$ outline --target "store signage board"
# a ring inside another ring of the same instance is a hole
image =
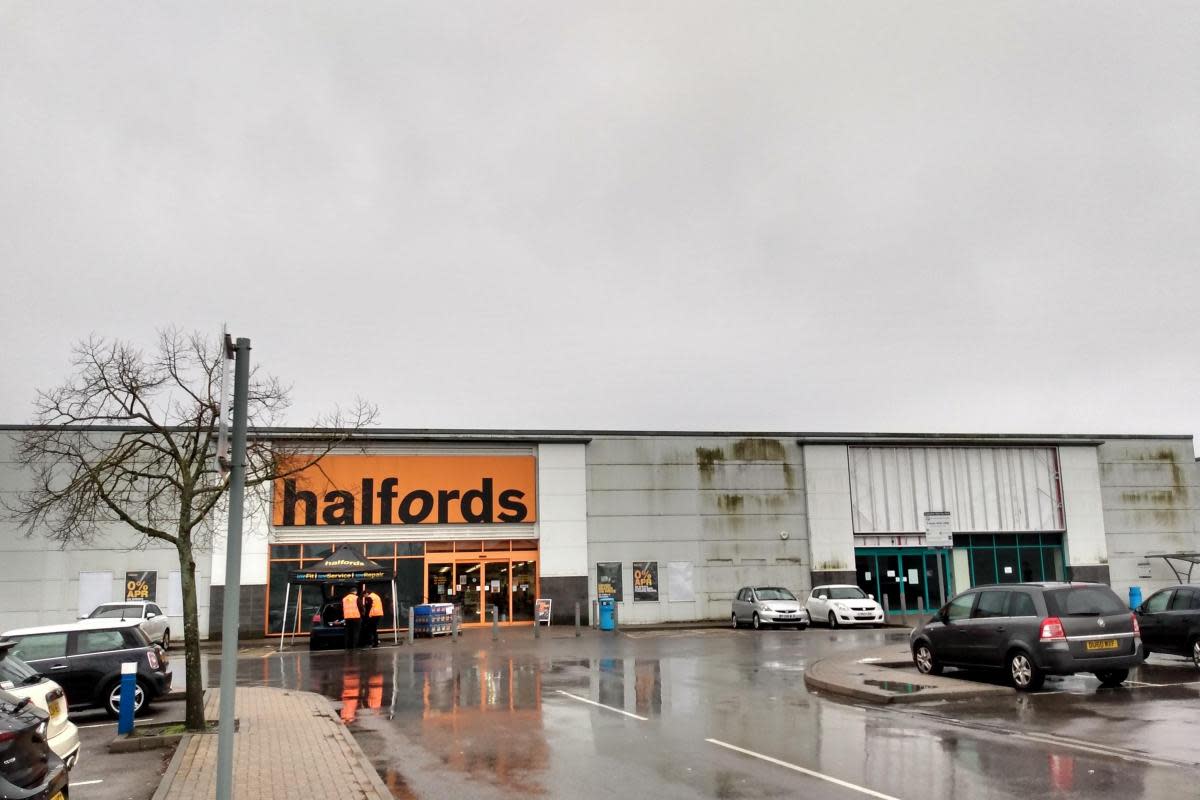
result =
[[[953,547],[952,517],[950,512],[924,512],[924,518],[926,545],[930,547]]]
[[[634,601],[658,602],[659,598],[659,585],[658,562],[652,561],[633,562]]]
[[[157,571],[127,571],[125,585],[125,601],[143,601],[156,602]]]
[[[548,627],[551,623],[551,615],[552,599],[548,598],[538,598],[535,602],[535,607],[536,623],[539,624],[545,623]]]

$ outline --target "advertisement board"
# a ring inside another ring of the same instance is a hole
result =
[[[621,562],[597,562],[597,581],[596,586],[598,599],[611,598],[619,602],[623,602]]]
[[[127,571],[125,583],[125,601],[143,601],[156,602],[157,571]]]
[[[659,586],[658,563],[654,561],[645,561],[643,562],[633,562],[633,579],[634,601],[659,601]]]

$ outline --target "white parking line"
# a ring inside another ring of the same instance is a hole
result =
[[[742,748],[716,739],[708,738],[706,741],[725,748],[813,777],[882,800],[900,800],[894,796],[888,795],[818,772],[753,751]]]
[[[69,784],[69,788],[76,788],[74,787],[93,785],[103,783],[103,779],[95,779],[86,781],[72,782]]]
[[[557,690],[558,693],[578,701],[621,714],[643,721],[648,721],[648,718],[610,706],[599,703],[583,697],[566,692],[562,690]]]

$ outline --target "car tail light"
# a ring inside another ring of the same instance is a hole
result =
[[[152,649],[147,651],[147,660],[151,669],[157,670],[159,667],[159,660],[156,651]]]
[[[0,743],[6,742],[14,740],[18,737],[18,733],[14,731],[0,731]]]
[[[317,613],[313,615],[311,622],[315,625],[321,623],[321,613]]]
[[[1134,635],[1140,637],[1140,624],[1136,614],[1131,614]]]
[[[1066,641],[1065,631],[1059,618],[1055,617],[1049,617],[1041,623],[1039,640],[1043,642],[1054,641]]]

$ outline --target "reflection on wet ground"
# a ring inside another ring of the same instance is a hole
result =
[[[397,798],[578,797],[616,793],[654,797],[841,798],[857,796],[850,790],[710,744],[712,739],[899,798],[1026,797],[1048,794],[1069,798],[1186,796],[1199,775],[1129,757],[1128,746],[1140,740],[1170,749],[1173,735],[1194,743],[1200,693],[1187,687],[1152,690],[1184,693],[1158,701],[1150,692],[1075,690],[1062,693],[910,707],[914,710],[860,708],[809,694],[802,681],[806,663],[834,652],[877,646],[903,635],[890,632],[711,632],[702,635],[546,637],[537,642],[511,633],[496,645],[483,636],[351,653],[292,652],[239,662],[239,681],[318,691],[331,699]],[[923,688],[899,671],[897,682],[881,681],[889,690],[918,692]],[[1080,747],[1052,739],[1057,730],[1096,746]],[[1155,713],[1168,723],[1164,729],[1146,730]]]
[[[866,679],[862,681],[864,684],[899,694],[909,694],[919,692],[929,687],[906,682],[884,681]]]

